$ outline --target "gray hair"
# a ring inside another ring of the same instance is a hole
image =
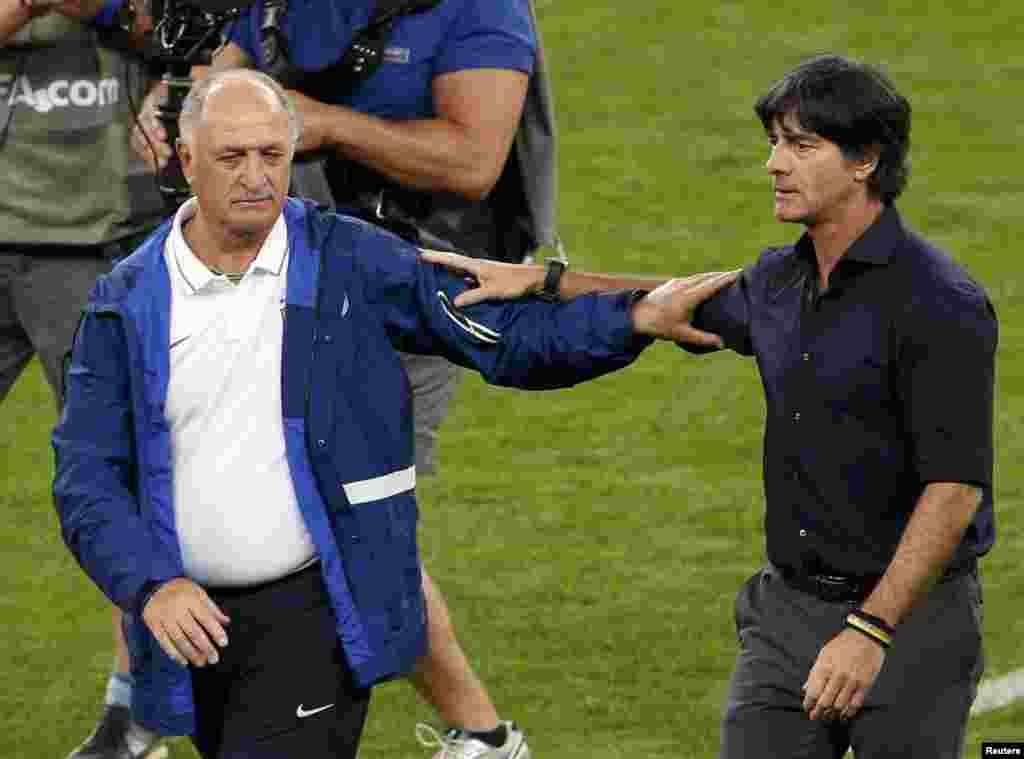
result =
[[[278,82],[264,73],[250,69],[238,68],[215,73],[195,84],[190,90],[183,102],[179,120],[179,129],[182,140],[191,145],[195,128],[202,120],[209,95],[220,85],[228,81],[248,81],[265,88],[271,92],[288,116],[291,146],[293,153],[302,131],[301,118],[290,96]]]

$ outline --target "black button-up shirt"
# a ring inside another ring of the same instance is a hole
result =
[[[995,312],[982,288],[945,254],[903,226],[896,210],[890,207],[848,250],[830,276],[828,290],[819,294],[817,265],[812,240],[805,234],[794,246],[766,250],[738,281],[697,310],[695,326],[721,335],[731,350],[756,357],[767,401],[767,425],[764,443],[765,524],[769,560],[795,570],[858,575],[884,573],[926,483],[940,481],[969,483],[982,487],[985,497],[950,566],[966,564],[991,548],[995,535],[992,500],[994,355],[998,338]]]

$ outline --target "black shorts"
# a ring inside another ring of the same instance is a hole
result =
[[[293,757],[308,759],[354,759],[369,705],[369,689],[356,688],[335,631],[335,617],[321,577],[319,563],[305,570],[260,587],[237,589],[208,589],[209,594],[232,621],[226,627],[229,643],[221,652],[219,664],[191,668],[198,729],[192,741],[204,759],[283,759]]]

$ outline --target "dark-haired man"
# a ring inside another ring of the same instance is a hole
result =
[[[749,580],[738,597],[736,625],[741,647],[723,720],[722,755],[725,759],[760,756],[834,757],[852,745],[858,757],[959,757],[967,718],[983,668],[977,559],[994,544],[992,496],[992,416],[997,320],[984,290],[944,253],[905,227],[894,205],[907,181],[911,106],[880,70],[830,55],[807,62],[784,76],[755,107],[768,135],[776,219],[806,225],[806,234],[794,245],[766,251],[733,288],[702,310],[701,325],[722,331],[728,348],[757,357],[768,401],[764,472],[768,566]]]
[[[859,759],[960,757],[965,723],[983,667],[977,561],[994,543],[992,496],[992,412],[997,320],[984,290],[944,253],[905,227],[893,203],[906,185],[911,106],[879,70],[834,55],[811,59],[785,76],[755,106],[770,141],[769,171],[776,219],[807,227],[797,244],[769,249],[732,285],[700,307],[694,324],[721,335],[729,349],[756,357],[768,401],[764,464],[768,566],[747,581],[736,600],[736,627],[741,647],[723,718],[722,759],[840,757],[852,745]],[[474,272],[483,287],[463,294],[457,304],[539,287],[540,271],[431,256]],[[615,277],[565,274],[559,287],[562,297],[628,283]]]

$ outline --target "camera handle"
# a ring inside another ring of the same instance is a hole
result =
[[[166,84],[166,94],[156,109],[156,117],[166,132],[169,144],[172,148],[171,155],[165,166],[159,170],[157,179],[159,188],[169,212],[175,210],[191,196],[191,190],[183,174],[179,157],[176,148],[176,143],[180,135],[178,121],[182,109],[182,105],[192,86],[189,63],[174,63],[162,74],[161,81]]]

